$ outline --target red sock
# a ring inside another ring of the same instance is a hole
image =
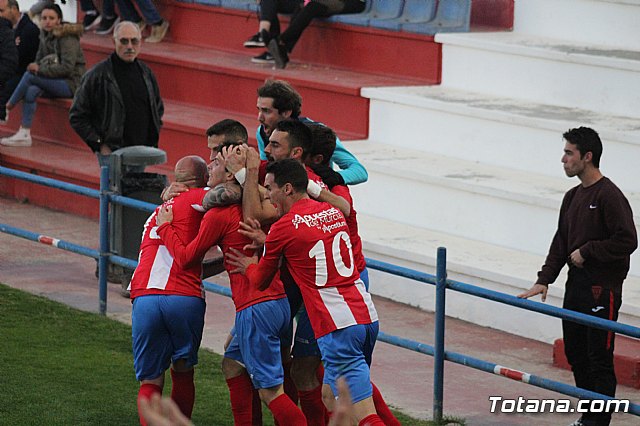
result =
[[[137,400],[140,423],[143,426],[147,426],[146,422],[143,418],[140,413],[140,406],[139,404],[141,399],[150,399],[153,394],[157,393],[162,395],[162,388],[156,384],[145,383],[140,386],[138,395]]]
[[[296,385],[292,379],[290,371],[291,371],[291,361],[283,365],[284,371],[284,382],[283,382],[285,394],[291,399],[295,406],[298,404],[298,391]]]
[[[296,406],[286,394],[283,394],[271,401],[272,402],[268,406],[274,417],[280,425],[295,426],[306,426],[307,424],[305,417],[301,410]]]
[[[379,416],[384,422],[385,425],[390,426],[401,426],[401,424],[393,414],[390,410],[385,401],[382,395],[376,386],[372,381],[373,392],[372,396],[376,411]]]
[[[172,369],[171,370],[172,386],[171,399],[175,401],[181,411],[187,418],[191,418],[195,399],[194,369],[186,372],[178,372]]]
[[[234,423],[237,426],[252,425],[252,413],[253,387],[249,377],[246,373],[226,380],[229,390]]]
[[[252,391],[253,395],[252,404],[252,426],[262,426],[262,402],[258,390],[254,389]]]
[[[309,391],[298,391],[300,406],[307,420],[307,424],[310,426],[326,426],[326,409],[322,400],[322,385],[320,385]]]
[[[362,419],[358,424],[358,426],[376,426],[378,425],[385,426],[385,424],[378,415],[379,414],[372,414]]]

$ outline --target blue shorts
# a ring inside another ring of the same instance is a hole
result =
[[[225,357],[235,360],[244,365],[250,377],[255,388],[260,389],[272,388],[283,383],[284,377],[281,355],[281,343],[289,331],[290,317],[290,308],[286,298],[281,298],[252,305],[236,313],[233,338],[224,354]]]
[[[372,396],[372,387],[370,379],[370,366],[373,349],[377,338],[379,326],[377,321],[371,324],[350,326],[327,334],[318,339],[325,371],[323,383],[330,385],[334,395],[338,396],[336,381],[339,377],[343,376],[348,384],[353,404]]]
[[[202,338],[206,305],[204,299],[198,297],[173,295],[147,295],[138,297],[133,300],[132,317],[132,339],[135,375],[138,381],[154,379],[162,375],[169,367],[171,363],[181,359],[185,359],[187,368],[198,364],[198,352]]]

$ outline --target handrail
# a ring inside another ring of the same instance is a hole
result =
[[[448,289],[547,315],[572,321],[585,325],[612,331],[634,337],[640,337],[640,328],[536,302],[446,278],[446,248],[438,248],[436,276],[373,259],[366,258],[367,266],[373,269],[436,286],[435,346],[380,332],[377,340],[424,354],[434,356],[434,420],[438,421],[442,419],[443,409],[443,392],[444,360],[456,363],[553,391],[583,399],[596,399],[611,400],[611,397],[541,377],[461,354],[444,350],[445,294]],[[95,250],[66,241],[43,235],[0,223],[0,232],[6,233],[93,258],[99,259],[100,314],[106,314],[106,271],[108,262],[133,269],[137,266],[137,262],[108,252],[107,226],[108,206],[109,202],[147,211],[153,211],[157,206],[152,204],[110,193],[108,187],[108,167],[101,167],[101,187],[100,191],[30,174],[0,166],[0,176],[6,176],[87,196],[100,199],[100,250]],[[231,290],[227,287],[204,281],[204,290],[231,297]],[[628,412],[640,417],[640,404],[630,403]]]

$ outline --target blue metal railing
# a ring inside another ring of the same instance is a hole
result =
[[[593,399],[612,400],[612,397],[502,366],[466,355],[445,350],[444,334],[445,318],[445,296],[448,289],[551,316],[576,322],[585,325],[612,331],[632,337],[640,338],[640,328],[564,309],[490,290],[469,284],[446,279],[446,248],[438,248],[436,276],[369,258],[365,259],[369,268],[436,286],[435,335],[435,346],[380,332],[377,340],[434,357],[434,387],[433,416],[436,421],[442,420],[443,406],[444,360],[456,363],[549,390],[582,399]],[[107,303],[106,286],[106,276],[107,264],[111,263],[133,269],[138,265],[136,261],[118,256],[109,252],[108,237],[108,203],[119,204],[146,211],[153,211],[156,206],[152,204],[110,193],[108,189],[108,167],[102,167],[100,179],[101,187],[99,191],[18,171],[0,166],[0,176],[6,176],[79,194],[100,200],[100,250],[95,250],[69,242],[42,235],[0,223],[0,232],[6,233],[42,243],[99,260],[99,306],[101,314],[106,314]],[[230,297],[231,293],[230,288],[205,281],[204,286],[207,291]],[[640,404],[630,403],[628,412],[640,417]]]

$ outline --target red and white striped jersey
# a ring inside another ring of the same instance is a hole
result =
[[[158,207],[145,223],[137,267],[132,278],[129,288],[132,299],[139,296],[153,294],[195,296],[204,298],[204,291],[201,278],[202,272],[201,260],[189,268],[179,268],[158,234],[156,218],[160,207]],[[183,242],[187,243],[194,239],[198,233],[200,222],[205,212],[201,205],[208,188],[194,188],[166,202],[162,206],[172,205],[173,214],[172,225]]]
[[[265,244],[265,252],[258,265],[249,268],[248,274],[252,283],[261,284],[279,267],[280,258],[284,257],[287,266],[296,283],[300,287],[304,302],[315,334],[317,338],[336,330],[359,324],[368,324],[378,320],[378,316],[370,296],[359,277],[359,272],[354,260],[348,228],[344,216],[339,210],[327,203],[321,203],[311,199],[302,199],[293,205],[290,211],[272,225]]]

